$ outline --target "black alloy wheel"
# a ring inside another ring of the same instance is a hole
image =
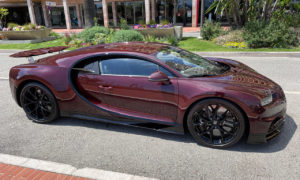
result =
[[[224,148],[229,147],[233,145],[239,141],[242,137],[244,133],[245,129],[245,119],[243,115],[240,110],[236,106],[229,102],[221,99],[208,99],[199,102],[195,104],[189,113],[187,121],[187,124],[189,131],[197,143],[210,147],[219,148]]]
[[[40,123],[46,123],[50,122],[54,120],[58,117],[58,107],[56,101],[56,100],[52,94],[48,89],[48,88],[41,84],[37,83],[29,83],[25,85],[25,86],[22,90],[20,95],[20,99],[21,105],[23,108],[28,118],[35,122]]]

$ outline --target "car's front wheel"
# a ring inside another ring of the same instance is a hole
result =
[[[188,129],[191,134],[197,143],[210,147],[219,148],[225,148],[233,145],[239,141],[242,137],[244,133],[245,129],[245,119],[241,111],[233,104],[225,100],[219,99],[213,98],[215,99],[207,99],[199,102],[193,106],[188,115],[187,122]]]
[[[40,123],[46,123],[50,122],[54,120],[58,117],[59,113],[58,108],[55,97],[53,95],[48,88],[41,84],[37,83],[33,82],[35,83],[29,83],[25,85],[21,91],[20,95],[20,99],[21,105],[23,108],[28,118],[35,122]]]

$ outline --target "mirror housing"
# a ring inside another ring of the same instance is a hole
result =
[[[148,78],[149,81],[156,82],[160,82],[169,84],[170,82],[170,81],[167,75],[164,73],[160,71],[155,71],[155,72],[151,74]]]

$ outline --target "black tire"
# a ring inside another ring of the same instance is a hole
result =
[[[200,101],[193,106],[190,111],[187,118],[187,123],[188,129],[190,133],[197,143],[206,146],[216,148],[226,148],[231,146],[235,144],[242,138],[245,131],[245,118],[243,114],[240,109],[233,104],[225,100],[214,98]]]
[[[34,122],[39,123],[48,123],[58,118],[59,117],[59,113],[58,106],[56,100],[54,96],[48,88],[41,84],[39,83],[33,82],[25,85],[21,91],[20,96],[20,102],[28,118]]]

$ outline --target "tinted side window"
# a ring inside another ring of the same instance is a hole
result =
[[[135,59],[127,58],[118,58],[114,59],[104,60],[100,62],[100,66],[101,74],[105,74],[124,75],[129,75],[148,76],[150,75],[158,69],[158,65],[155,64],[147,61]]]
[[[93,73],[90,74],[99,74],[99,64],[97,60],[92,62],[86,63],[84,64],[79,67],[80,68],[84,68],[84,69],[92,71]],[[80,74],[83,73],[85,74],[87,72],[79,72]]]

